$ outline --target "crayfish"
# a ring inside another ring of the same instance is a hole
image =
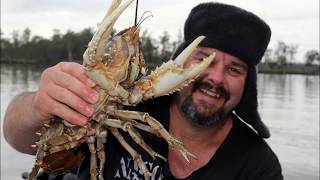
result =
[[[139,40],[139,28],[137,24],[120,32],[111,38],[111,35],[114,24],[123,11],[134,1],[130,0],[123,3],[119,0],[113,0],[112,4],[104,18],[98,27],[83,56],[83,65],[88,76],[97,83],[96,89],[99,93],[99,100],[95,105],[96,112],[90,119],[87,125],[82,127],[73,125],[62,119],[56,118],[50,120],[43,126],[43,132],[39,133],[40,137],[40,141],[36,143],[37,151],[35,164],[28,179],[34,179],[40,168],[47,172],[55,174],[65,173],[73,167],[80,163],[84,157],[84,153],[79,148],[82,144],[87,144],[91,153],[90,160],[90,171],[91,179],[102,179],[105,161],[104,145],[107,140],[107,133],[110,132],[131,155],[136,162],[144,175],[145,179],[150,179],[150,173],[139,154],[129,145],[121,135],[120,130],[127,132],[137,144],[138,144],[149,154],[154,158],[165,158],[156,152],[146,144],[136,129],[140,129],[157,135],[165,139],[170,146],[174,146],[179,149],[184,158],[189,162],[189,157],[195,157],[191,153],[186,150],[182,142],[170,135],[168,131],[155,119],[145,112],[128,111],[123,109],[124,106],[134,106],[144,100],[169,94],[177,91],[191,82],[213,61],[214,53],[203,60],[199,63],[184,68],[184,64],[190,54],[204,38],[203,35],[197,38],[174,60],[170,60],[154,70],[148,75],[146,75],[146,68]]]

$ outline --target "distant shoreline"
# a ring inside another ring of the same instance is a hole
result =
[[[314,75],[319,75],[320,73],[320,65],[312,65],[314,64],[309,65],[300,63],[289,63],[281,65],[279,65],[275,63],[260,63],[258,66],[258,71],[259,73],[270,74],[295,74]]]
[[[288,63],[283,65],[279,65],[275,63],[260,63],[257,68],[258,72],[258,73],[265,74],[293,74],[314,75],[319,75],[320,73],[320,65],[313,65],[315,64],[308,65],[301,63]],[[34,66],[40,69],[43,69],[50,66],[50,64],[45,63],[39,64],[31,61],[22,61],[18,60],[14,61],[10,60],[11,61],[6,61],[1,59],[1,65],[15,65],[20,66],[18,65],[29,66]],[[155,67],[160,65],[161,64],[151,63],[147,63],[147,64],[149,68],[147,69],[154,69]],[[80,64],[82,62],[76,61]]]

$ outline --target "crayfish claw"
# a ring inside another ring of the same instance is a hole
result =
[[[193,51],[201,42],[205,38],[204,36],[200,36],[194,40],[184,51],[180,53],[174,61],[171,60],[165,63],[158,67],[153,71],[151,73],[146,80],[141,81],[148,81],[150,85],[149,89],[145,90],[144,96],[144,100],[154,97],[157,97],[170,94],[175,92],[190,84],[194,80],[196,79],[198,75],[206,69],[211,63],[214,59],[216,53],[214,53],[203,59],[200,63],[192,65],[188,67],[184,67],[186,62]],[[141,89],[144,89],[145,83],[141,83]]]
[[[183,66],[185,62],[186,62],[188,58],[196,47],[205,39],[205,36],[200,36],[198,37],[188,46],[175,58],[174,63],[178,64],[179,65]]]

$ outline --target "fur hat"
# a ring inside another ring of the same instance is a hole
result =
[[[207,36],[200,45],[201,46],[215,48],[237,57],[245,62],[249,68],[243,97],[238,105],[235,109],[236,114],[243,120],[250,125],[256,130],[260,137],[265,138],[269,137],[270,133],[266,125],[262,122],[258,111],[257,88],[257,74],[255,66],[260,62],[262,58],[270,40],[271,31],[268,25],[258,17],[252,13],[238,7],[220,3],[209,2],[211,3],[202,3],[192,9],[185,23],[184,30],[184,40],[177,48],[173,55],[174,58],[196,38],[201,35]]]

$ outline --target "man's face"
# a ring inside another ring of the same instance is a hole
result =
[[[199,76],[195,82],[178,93],[178,104],[180,109],[189,120],[199,125],[213,125],[222,120],[236,107],[242,97],[248,70],[248,65],[236,57],[216,49],[203,47],[198,47],[189,58],[186,66],[189,66],[198,62],[214,52],[216,53],[215,59],[209,67]]]

